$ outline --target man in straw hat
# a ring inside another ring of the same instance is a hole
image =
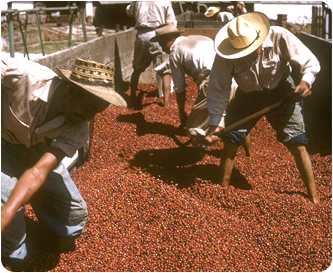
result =
[[[197,142],[197,135],[205,135],[208,127],[209,117],[209,113],[207,109],[207,99],[206,97],[210,71],[215,58],[214,43],[212,39],[206,36],[198,35],[180,36],[181,31],[178,30],[174,24],[170,23],[161,25],[155,29],[156,34],[151,40],[159,43],[163,50],[169,54],[170,65],[174,82],[174,88],[176,95],[182,129],[185,127],[189,130],[187,132],[193,144],[202,144]],[[191,76],[198,86],[198,96],[190,115],[188,119],[185,109],[186,97],[186,75]],[[248,138],[244,146],[248,156],[251,156],[250,141]],[[233,98],[237,85],[234,80],[232,86],[232,91],[230,95],[229,105]],[[224,128],[224,114],[219,123],[220,127]]]
[[[131,90],[132,106],[136,109],[141,109],[141,98],[136,96],[137,88],[140,76],[153,61],[154,69],[161,79],[164,101],[164,106],[169,106],[169,96],[170,96],[172,80],[170,74],[171,74],[168,62],[168,58],[167,54],[163,54],[162,50],[158,44],[150,42],[150,40],[155,34],[154,28],[164,23],[171,22],[177,25],[177,22],[172,5],[171,1],[134,1],[129,5],[127,6],[126,11],[127,15],[136,19],[136,23],[134,27],[137,31],[134,52],[133,68],[134,70],[131,76],[131,85],[130,83]]]
[[[44,224],[53,236],[51,246],[55,248],[66,242],[73,242],[83,231],[87,217],[87,206],[71,178],[67,170],[61,162],[65,156],[71,157],[87,142],[89,135],[88,121],[94,118],[95,114],[101,112],[110,105],[125,107],[127,102],[114,90],[114,69],[99,63],[77,59],[73,71],[58,67],[57,74],[48,68],[32,61],[11,59],[8,63],[1,62],[1,89],[2,93],[1,120],[2,125],[1,144],[1,232],[2,238],[1,252],[3,265],[9,265],[14,261],[23,260],[28,252],[25,245],[26,232],[24,215],[25,211],[24,206],[27,202],[31,204],[40,222]]]
[[[320,68],[319,62],[313,54],[299,39],[286,29],[275,26],[270,27],[269,20],[264,14],[256,12],[241,15],[232,20],[219,31],[215,38],[215,49],[217,55],[212,68],[208,90],[208,102],[207,106],[210,113],[210,128],[206,137],[207,141],[212,142],[217,138],[211,134],[220,130],[218,124],[228,104],[232,78],[239,84],[235,97],[226,115],[226,126],[227,126],[280,100],[289,94],[297,93],[301,90],[305,90],[299,95],[299,100],[311,95],[311,87]],[[295,158],[296,163],[308,191],[309,197],[314,203],[319,203],[319,198],[316,189],[311,161],[305,146],[308,140],[305,133],[305,129],[300,102],[289,104],[265,115],[277,133],[277,139],[287,147]],[[226,135],[225,145],[221,157],[221,186],[228,186],[234,164],[238,146],[242,144],[248,134],[258,120],[255,120]],[[300,66],[301,82],[296,86],[291,78],[291,64]]]
[[[224,22],[228,22],[234,18],[234,15],[230,12],[220,12],[221,7],[217,7],[211,6],[206,11],[204,15],[205,15],[205,17],[220,21]]]

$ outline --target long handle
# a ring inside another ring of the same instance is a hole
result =
[[[257,119],[274,110],[290,102],[292,102],[296,101],[297,97],[305,91],[301,89],[296,93],[291,93],[291,94],[284,97],[284,98],[277,102],[267,107],[236,122],[228,126],[221,131],[217,133],[213,134],[221,138],[230,132],[235,130],[239,127],[245,124],[250,121]]]

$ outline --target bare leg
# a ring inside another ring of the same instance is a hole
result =
[[[186,91],[182,91],[184,92],[176,93],[176,95],[177,101],[179,113],[181,123],[181,127],[186,127],[187,115],[185,111],[186,93]]]
[[[245,148],[246,155],[247,157],[251,157],[253,154],[251,146],[250,136],[248,134],[245,141],[244,145],[243,143],[244,150]]]
[[[237,145],[230,141],[232,140],[227,139],[224,143],[224,147],[222,153],[220,167],[221,175],[220,184],[224,187],[228,187],[232,173],[233,167],[234,167],[237,150],[239,146]]]
[[[163,76],[163,85],[164,101],[164,106],[167,107],[171,104],[169,104],[169,99],[171,91],[171,78],[170,74],[168,74]]]
[[[7,265],[3,266],[4,265],[0,265],[0,273],[12,273],[12,269]]]
[[[139,79],[141,73],[142,72],[138,70],[134,70],[131,77],[131,85],[130,83],[131,91],[131,97],[133,105],[135,109],[138,109],[141,102],[139,102],[139,98],[136,97],[136,93]]]
[[[312,202],[319,205],[320,201],[317,192],[314,177],[312,166],[312,164],[308,153],[305,147],[306,146],[299,146],[297,147],[289,147],[289,149],[292,154],[295,158],[297,166],[300,172],[302,178],[307,188],[309,197]]]

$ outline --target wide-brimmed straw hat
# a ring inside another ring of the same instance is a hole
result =
[[[160,38],[165,36],[166,35],[172,34],[176,34],[184,32],[185,31],[179,30],[178,30],[174,23],[169,22],[169,23],[162,24],[156,27],[155,30],[156,35],[149,40],[152,42],[157,42]]]
[[[57,67],[56,73],[64,80],[71,82],[77,85],[96,96],[108,102],[113,105],[126,108],[127,104],[123,97],[115,91],[115,84],[114,79],[115,73],[115,69],[97,62],[84,60],[78,57],[75,61],[74,67],[72,71],[62,67]]]
[[[207,8],[207,9],[204,15],[206,16],[204,17],[211,17],[213,16],[220,11],[221,7],[215,7],[214,6]]]
[[[263,42],[266,38],[268,34],[270,27],[269,21],[268,17],[264,14],[259,12],[252,12],[243,14],[235,18],[226,24],[217,34],[214,41],[214,45],[216,53],[222,57],[228,59],[237,59],[248,55],[255,51]]]

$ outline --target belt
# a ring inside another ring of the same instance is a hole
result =
[[[143,26],[141,26],[137,28],[137,30],[144,31],[148,31],[155,30],[155,28],[153,27]]]

